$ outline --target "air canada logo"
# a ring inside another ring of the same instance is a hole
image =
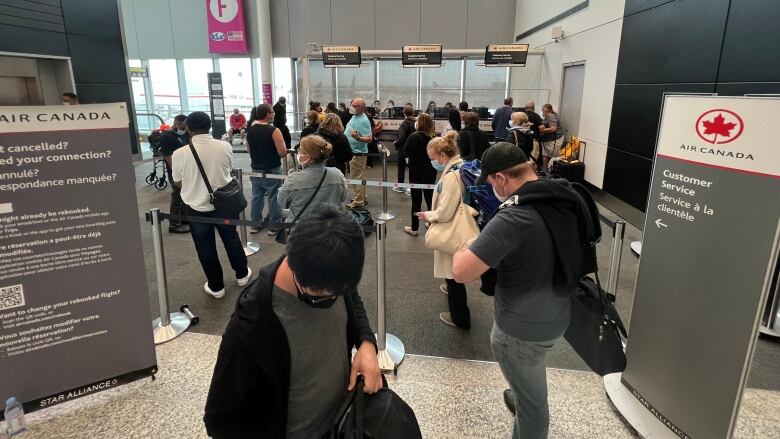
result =
[[[226,38],[225,34],[222,32],[214,32],[210,34],[210,38],[214,41],[224,41]]]
[[[697,119],[695,128],[699,137],[708,143],[715,145],[728,143],[734,141],[742,134],[744,127],[742,118],[736,113],[730,110],[724,109],[713,109],[705,112]]]

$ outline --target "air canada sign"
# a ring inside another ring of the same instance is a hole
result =
[[[725,145],[735,140],[741,136],[745,128],[743,120],[736,112],[726,109],[711,109],[703,113],[697,118],[694,129],[699,138],[710,144],[705,146],[699,145],[681,145],[680,149],[703,154],[747,160],[754,160],[753,154],[731,150],[719,145]]]

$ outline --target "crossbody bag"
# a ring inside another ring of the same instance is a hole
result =
[[[226,185],[214,191],[211,186],[200,159],[195,149],[194,145],[190,142],[189,147],[192,153],[210,197],[210,202],[214,207],[217,217],[231,218],[235,217],[246,208],[247,202],[241,184],[234,178]]]

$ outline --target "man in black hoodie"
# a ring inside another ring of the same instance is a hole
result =
[[[258,279],[242,291],[222,339],[206,404],[204,420],[207,432],[213,439],[234,438],[321,438],[332,424],[338,408],[355,384],[358,373],[364,376],[365,393],[376,393],[383,385],[377,359],[376,342],[357,288],[362,275],[365,253],[363,231],[350,215],[334,207],[323,207],[304,216],[290,233],[287,245],[287,255],[261,270]],[[352,348],[358,348],[355,356],[351,357]]]
[[[475,184],[482,185],[487,180],[502,203],[497,212],[477,238],[454,256],[453,273],[456,282],[473,282],[491,267],[497,270],[498,279],[494,299],[494,321],[491,337],[492,348],[511,389],[504,393],[509,405],[517,410],[513,438],[546,438],[549,424],[545,362],[545,356],[567,329],[570,321],[571,300],[581,268],[582,252],[578,224],[581,206],[579,196],[565,179],[538,178],[529,159],[520,149],[509,143],[501,142],[487,149],[482,157],[482,173]]]

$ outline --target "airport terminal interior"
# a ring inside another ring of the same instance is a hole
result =
[[[210,0],[0,0],[0,402],[5,406],[0,438],[151,438],[360,437],[337,432],[362,414],[354,400],[341,425],[335,407],[351,396],[345,391],[323,403],[328,390],[357,370],[368,391],[381,368],[382,376],[365,400],[366,436],[376,438],[780,438],[780,153],[771,126],[780,116],[780,3],[772,0]],[[248,203],[223,215],[203,185],[202,174],[240,185],[230,197]],[[338,271],[351,262],[346,227],[365,234],[362,278]],[[315,235],[290,226],[286,246],[274,221],[278,186],[287,189],[282,221],[320,226]],[[347,338],[354,363],[335,360],[328,334]],[[468,231],[450,231],[442,245],[433,243],[444,224],[467,221]],[[440,209],[452,204],[449,222],[416,213]],[[286,257],[266,289],[263,270]],[[486,294],[484,271],[498,273],[494,293]],[[541,185],[561,198],[533,198]],[[299,236],[318,237],[307,254]],[[224,288],[214,283],[216,265],[224,270]],[[352,300],[355,289],[364,303],[365,316]]]

